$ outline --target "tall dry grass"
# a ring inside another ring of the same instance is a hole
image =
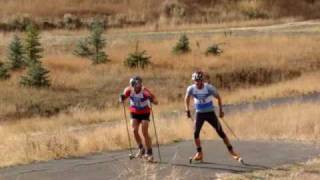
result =
[[[14,72],[11,79],[7,81],[1,81],[0,98],[0,117],[5,120],[12,120],[37,115],[50,116],[77,106],[96,109],[107,108],[117,106],[117,96],[128,83],[128,79],[133,75],[140,74],[144,79],[145,85],[155,92],[162,104],[170,104],[174,102],[180,102],[183,98],[186,86],[191,83],[190,74],[199,67],[210,74],[212,82],[225,96],[229,96],[228,103],[237,102],[244,100],[251,100],[263,98],[261,93],[266,94],[265,97],[277,97],[289,94],[293,95],[315,91],[319,91],[319,87],[314,83],[319,73],[312,73],[295,81],[289,81],[310,72],[318,71],[320,66],[320,55],[317,51],[319,36],[296,36],[278,35],[274,36],[226,37],[222,36],[202,37],[194,37],[190,35],[190,42],[192,53],[181,56],[176,56],[170,53],[177,39],[161,40],[148,40],[140,41],[139,48],[147,51],[148,55],[152,56],[152,66],[143,70],[131,70],[124,67],[123,62],[129,52],[135,51],[135,41],[123,41],[115,40],[111,42],[107,48],[107,52],[112,60],[109,64],[98,66],[92,66],[88,60],[79,58],[70,54],[72,46],[66,51],[62,45],[70,40],[57,39],[59,43],[47,41],[43,44],[47,50],[44,55],[43,62],[45,67],[50,70],[51,88],[38,90],[23,87],[18,84],[20,77],[24,72]],[[220,56],[215,57],[211,56],[205,57],[204,52],[209,45],[218,42],[226,42],[222,46],[224,53]],[[279,84],[257,90],[256,86],[264,86],[279,82]],[[55,37],[46,33],[44,38]],[[298,87],[300,82],[305,82],[303,86]],[[246,93],[248,87],[255,87]]]
[[[65,126],[69,120],[77,122],[84,121],[94,123],[92,116],[81,112],[76,112],[70,115],[59,116],[50,120],[41,119],[42,123],[38,123],[36,119],[31,120],[32,125],[23,121],[12,123],[2,124],[0,134],[2,141],[0,148],[0,153],[4,155],[0,157],[0,166],[7,166],[17,164],[76,156],[81,156],[89,153],[128,148],[127,138],[124,121],[109,125],[99,126],[92,128],[84,128],[80,130],[73,130]],[[315,141],[319,140],[320,127],[317,122],[320,115],[318,109],[319,103],[300,103],[295,104],[276,106],[263,110],[227,115],[225,119],[235,132],[241,139],[283,139]],[[167,107],[157,107],[155,112],[160,143],[164,144],[188,139],[192,139],[192,122],[183,116],[176,116],[161,118],[160,112],[169,110]],[[202,139],[214,139],[218,137],[212,128],[206,124],[201,134]],[[118,118],[119,113],[105,115],[107,114],[99,112],[96,116],[103,119]],[[150,132],[154,140],[153,130],[150,127]],[[84,120],[77,120],[78,117]],[[228,130],[225,131],[229,134]]]

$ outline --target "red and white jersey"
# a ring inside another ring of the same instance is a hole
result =
[[[154,95],[146,88],[142,87],[142,90],[138,93],[136,93],[132,87],[127,87],[124,91],[124,95],[128,98],[129,98],[130,105],[129,109],[131,113],[139,114],[143,114],[150,113],[150,99],[154,99]]]

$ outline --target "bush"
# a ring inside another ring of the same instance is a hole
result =
[[[76,48],[74,51],[74,53],[76,56],[85,57],[89,57],[93,55],[93,54],[90,49],[89,46],[88,42],[85,38],[84,40],[81,40],[77,43]]]
[[[181,36],[176,45],[173,49],[173,53],[178,54],[184,54],[190,52],[191,50],[189,46],[189,41],[188,37],[185,34],[181,35]]]
[[[206,53],[207,57],[208,55],[212,55],[217,56],[221,54],[222,52],[223,54],[223,51],[219,46],[218,44],[214,44],[210,46],[207,48],[205,55]]]
[[[127,58],[124,63],[127,67],[132,68],[142,68],[142,69],[149,65],[151,63],[150,60],[151,57],[146,55],[146,51],[140,51],[142,52],[136,51],[134,53],[130,53],[128,57]]]
[[[88,58],[93,61],[91,62],[94,64],[100,64],[105,63],[109,61],[108,56],[103,50],[104,49],[106,45],[106,41],[103,37],[104,27],[102,23],[97,21],[96,21],[92,24],[91,28],[90,32],[91,32],[90,36],[84,39],[79,41],[74,52],[75,55],[82,57]]]
[[[50,82],[48,79],[48,75],[49,71],[43,68],[41,64],[42,63],[35,63],[31,65],[30,65],[27,72],[27,75],[22,77],[20,83],[21,84],[25,86],[35,87],[39,88],[40,87],[48,87],[50,86]]]
[[[266,13],[260,10],[252,8],[246,10],[245,11],[244,9],[243,14],[250,19],[265,19],[269,18],[269,15]]]

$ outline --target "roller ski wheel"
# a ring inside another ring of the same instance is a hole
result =
[[[242,164],[245,164],[244,161],[240,156],[239,154],[238,156],[238,154],[234,152],[230,152],[232,158]]]
[[[189,162],[190,164],[195,163],[202,163],[203,161],[203,154],[198,152],[197,152],[194,156],[189,158]]]
[[[130,160],[134,159],[136,157],[132,154],[130,154],[128,155]]]
[[[144,158],[145,161],[149,163],[154,163],[155,162],[153,156],[151,155],[145,155]]]

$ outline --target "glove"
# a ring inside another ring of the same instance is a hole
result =
[[[186,113],[188,118],[191,118],[191,114],[190,110],[187,110]]]
[[[126,99],[126,96],[123,94],[120,94],[119,99],[120,104],[121,103],[125,101],[124,100]]]

